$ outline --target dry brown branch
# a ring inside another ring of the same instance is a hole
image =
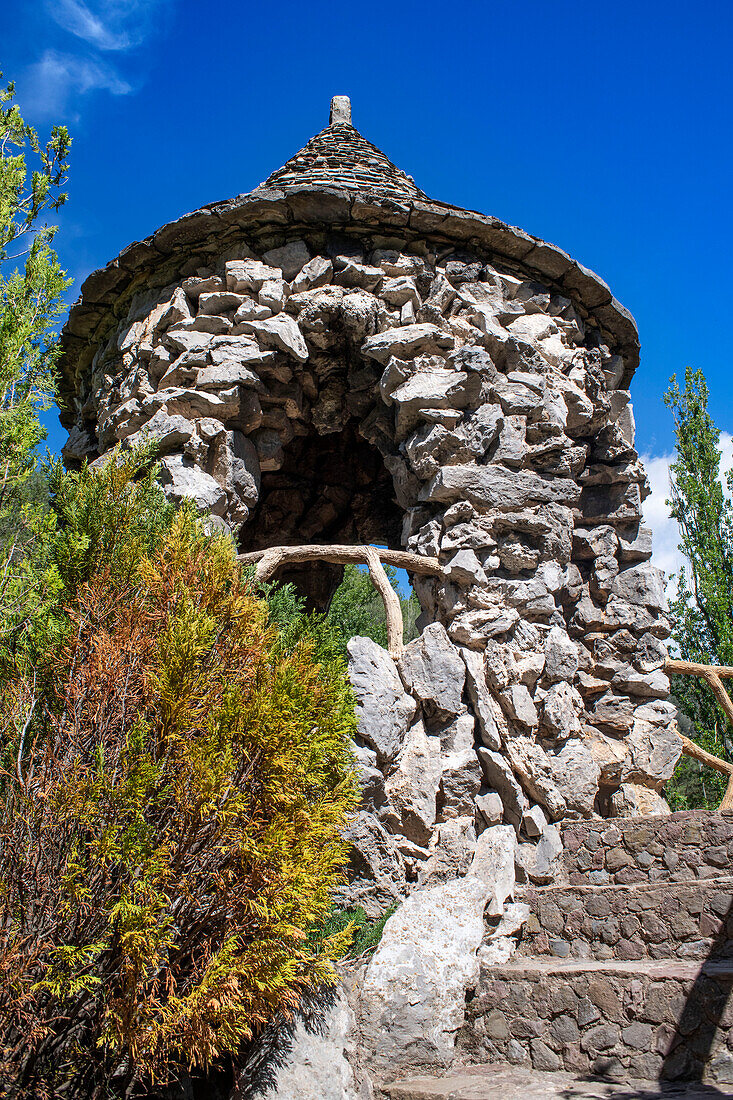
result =
[[[441,571],[438,559],[407,552],[362,545],[301,545],[297,546],[281,546],[239,555],[239,559],[244,565],[256,562],[255,581],[263,582],[271,578],[281,566],[294,562],[323,561],[336,564],[366,564],[373,584],[381,596],[384,604],[387,624],[388,648],[391,656],[398,657],[403,647],[404,626],[400,600],[390,583],[382,563],[423,575],[438,575]]]
[[[722,682],[723,678],[733,678],[733,666],[712,666],[687,661],[667,660],[665,667],[666,672],[679,675],[694,675],[702,677],[710,687],[732,726],[733,726],[733,704]],[[681,734],[684,753],[729,777],[727,787],[719,808],[721,812],[733,810],[733,765],[707,752]]]
[[[388,646],[389,654],[396,659],[402,653],[404,627],[401,604],[399,597],[393,588],[382,565],[378,551],[373,547],[367,545],[364,549],[366,554],[366,561],[372,582],[383,599],[386,615]]]
[[[257,563],[255,578],[258,582],[268,580],[281,566],[295,562],[322,561],[337,564],[367,564],[367,550],[375,549],[379,560],[396,568],[402,568],[410,572],[422,575],[439,575],[441,571],[438,559],[408,552],[383,548],[372,548],[362,545],[314,545],[280,546],[238,555],[239,560],[243,565]]]

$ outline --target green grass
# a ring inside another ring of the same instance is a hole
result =
[[[395,903],[382,917],[374,919],[369,918],[363,908],[343,909],[334,908],[323,923],[312,931],[309,941],[312,945],[317,947],[328,937],[349,928],[352,930],[352,940],[345,957],[356,958],[373,952],[380,942],[386,922],[398,907]]]

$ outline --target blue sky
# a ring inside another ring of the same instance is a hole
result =
[[[722,428],[733,428],[728,362],[733,293],[731,48],[733,44],[733,3],[701,0],[695,5],[649,0],[602,5],[465,1],[453,7],[430,0],[352,5],[315,0],[261,4],[202,3],[182,0],[6,0],[0,61],[6,77],[15,79],[23,112],[42,130],[57,120],[67,122],[74,136],[69,203],[63,213],[57,249],[77,284],[133,240],[201,204],[252,189],[327,123],[330,96],[351,95],[354,122],[432,197],[492,214],[558,244],[601,275],[638,320],[643,358],[632,389],[641,452],[666,457],[673,444],[670,418],[660,399],[670,375],[690,363],[703,368],[710,383],[713,413]],[[64,437],[51,422],[50,444],[56,448]]]

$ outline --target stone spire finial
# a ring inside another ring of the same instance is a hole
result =
[[[334,96],[331,101],[330,116],[329,126],[339,123],[345,123],[351,125],[351,105],[349,96]]]

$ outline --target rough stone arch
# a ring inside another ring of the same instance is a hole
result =
[[[465,871],[480,830],[502,821],[516,830],[527,876],[546,882],[559,839],[552,824],[568,817],[665,812],[661,789],[680,751],[664,668],[668,630],[661,577],[649,562],[651,543],[640,510],[647,483],[636,452],[628,386],[639,359],[633,320],[598,278],[554,247],[491,218],[432,202],[347,122],[335,121],[256,192],[196,212],[135,245],[87,281],[64,333],[64,418],[69,427],[68,460],[103,457],[117,440],[127,445],[149,432],[160,442],[165,489],[173,499],[192,497],[224,523],[241,524],[244,549],[292,540],[388,542],[410,551],[439,560],[440,575],[415,578],[428,625],[397,662],[365,642],[353,645],[350,670],[361,709],[357,753],[364,777],[364,807],[352,835],[361,859],[349,896],[377,909],[419,883]],[[381,510],[360,507],[352,484],[330,512],[317,457],[330,454],[353,483],[356,470],[372,463]],[[299,512],[288,477],[315,489]],[[334,577],[312,598],[323,603]],[[319,475],[302,482],[309,464]]]

